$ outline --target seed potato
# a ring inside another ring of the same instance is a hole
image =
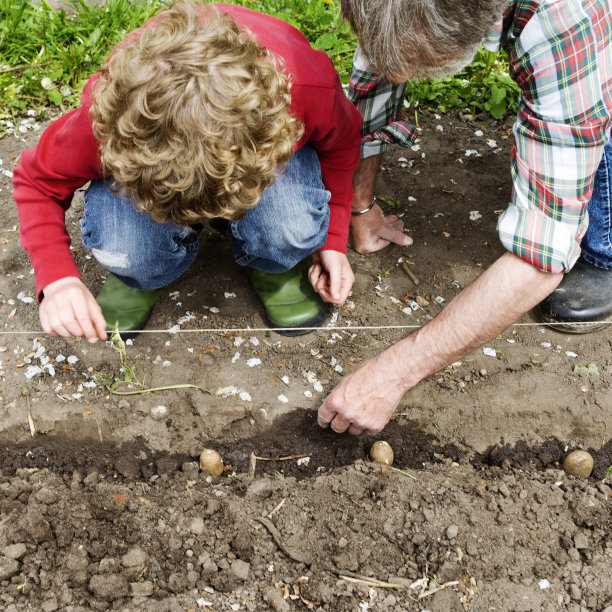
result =
[[[222,473],[224,469],[223,461],[221,456],[217,451],[210,449],[204,449],[201,454],[199,461],[201,470],[208,473],[214,477],[219,477]]]
[[[370,457],[372,461],[389,466],[393,464],[394,456],[393,450],[391,446],[385,441],[376,441],[372,446],[370,450]]]
[[[563,469],[568,474],[580,478],[588,478],[591,474],[593,469],[594,463],[593,457],[587,452],[583,450],[576,450],[567,455],[563,463]]]

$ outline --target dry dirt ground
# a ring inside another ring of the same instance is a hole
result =
[[[612,464],[612,328],[587,335],[562,335],[541,326],[529,315],[481,349],[428,378],[406,396],[386,430],[379,436],[393,445],[396,470],[369,462],[371,439],[340,436],[316,427],[315,411],[346,369],[377,353],[432,317],[502,252],[495,231],[496,219],[510,197],[510,124],[479,117],[421,115],[422,139],[414,150],[391,150],[376,188],[389,211],[401,213],[415,242],[410,248],[390,247],[375,255],[349,254],[357,277],[349,302],[335,311],[330,327],[295,339],[264,331],[260,305],[222,235],[206,230],[196,264],[165,292],[143,334],[127,347],[127,362],[149,387],[189,383],[200,387],[121,396],[109,393],[101,381],[124,377],[112,345],[46,337],[39,330],[31,265],[20,247],[9,175],[22,149],[34,145],[39,134],[34,121],[0,141],[1,254],[4,273],[0,284],[0,606],[4,610],[266,610],[595,611],[612,610],[612,478],[605,473]],[[98,291],[105,273],[83,249],[77,225],[83,204],[80,193],[66,217],[78,263],[91,290]],[[559,467],[568,450],[589,449],[596,464],[590,479],[573,479]],[[198,470],[198,453],[206,446],[222,452],[226,469],[217,479]]]

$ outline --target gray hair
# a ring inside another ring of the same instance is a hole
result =
[[[350,24],[358,37],[362,54],[372,70],[388,76],[407,75],[411,77],[440,76],[457,71],[470,62],[477,50],[496,21],[501,15],[509,0],[340,0],[342,15]]]

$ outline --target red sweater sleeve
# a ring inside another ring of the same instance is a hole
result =
[[[23,152],[21,160],[13,174],[14,196],[19,214],[21,243],[28,253],[35,273],[37,293],[40,299],[42,290],[50,283],[68,276],[80,276],[70,251],[70,241],[65,222],[65,212],[70,206],[75,191],[89,181],[100,176],[100,170],[97,152],[98,143],[93,134],[88,112],[91,104],[89,95],[93,77],[85,88],[82,99],[83,106],[65,115],[51,124],[43,133],[36,147]]]
[[[321,167],[323,184],[331,192],[330,207],[330,219],[327,240],[321,250],[328,249],[346,253],[350,220],[350,213],[353,196],[352,180],[355,168],[359,162],[361,141],[360,132],[362,121],[360,114],[346,96],[336,72],[334,87],[329,89],[318,87],[293,85],[292,89],[293,107],[305,125],[305,133],[298,145],[309,144],[317,153]]]

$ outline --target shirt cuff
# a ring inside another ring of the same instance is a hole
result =
[[[418,129],[402,121],[394,121],[373,132],[366,135],[362,138],[361,153],[361,158],[366,158],[383,152],[387,150],[391,144],[398,144],[404,147],[411,147],[415,142],[419,134]]]
[[[588,217],[586,213],[583,222],[579,225],[573,225],[555,220],[539,210],[527,209],[511,204],[501,216],[498,222],[497,229],[501,242],[506,249],[542,271],[550,273],[568,272],[573,266],[581,253],[580,243],[588,225]]]

